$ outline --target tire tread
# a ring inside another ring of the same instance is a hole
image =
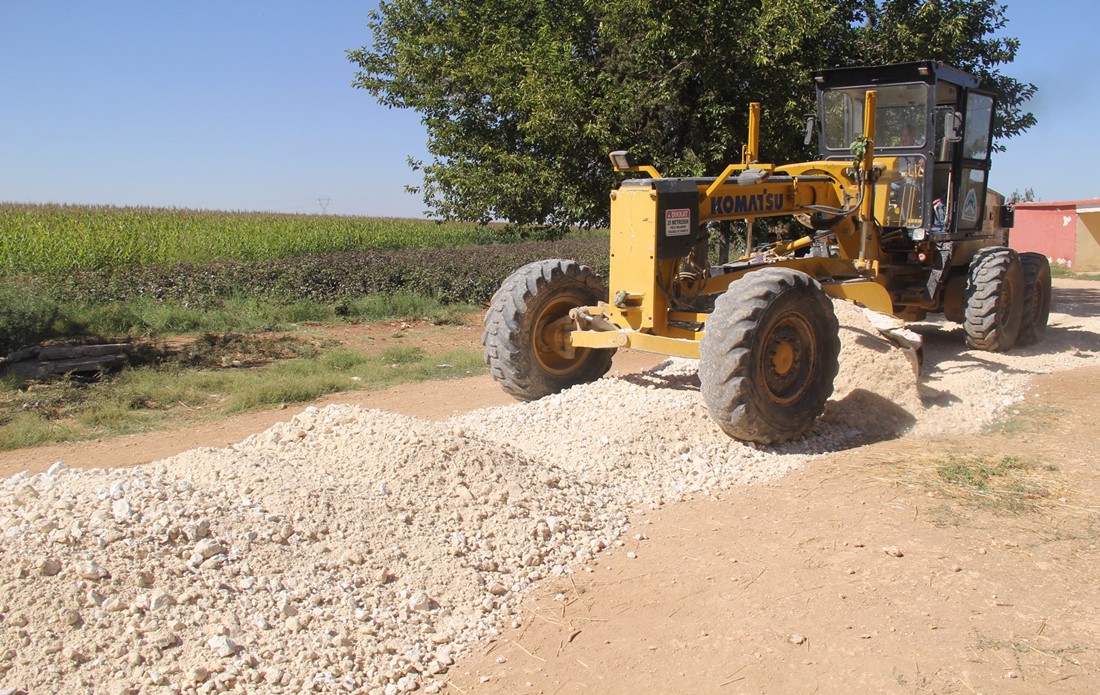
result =
[[[610,368],[614,349],[591,349],[585,363],[576,373],[563,377],[548,374],[539,368],[525,334],[526,323],[533,306],[544,292],[552,292],[564,286],[579,287],[596,301],[606,298],[606,291],[601,280],[588,267],[568,259],[549,259],[525,265],[508,277],[494,295],[485,318],[482,336],[485,360],[491,375],[507,393],[520,400],[535,400],[577,384],[593,381],[604,375]]]
[[[806,433],[821,413],[833,390],[833,382],[839,369],[840,338],[839,327],[831,302],[814,279],[803,273],[787,269],[768,268],[751,272],[735,282],[716,302],[714,311],[708,319],[701,347],[700,378],[704,400],[712,417],[726,433],[738,439],[764,444],[782,443]],[[752,382],[755,332],[772,303],[784,292],[812,293],[816,307],[825,318],[819,337],[820,368],[814,375],[815,382],[804,402],[782,421],[768,415]]]

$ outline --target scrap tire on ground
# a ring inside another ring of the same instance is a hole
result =
[[[815,279],[804,273],[786,268],[766,268],[747,273],[718,298],[713,312],[707,321],[700,347],[700,378],[702,395],[710,413],[723,431],[736,439],[764,444],[782,443],[805,433],[823,411],[839,367],[839,326],[831,302]]]
[[[535,400],[578,384],[594,381],[609,371],[615,349],[576,348],[571,357],[561,341],[562,324],[554,324],[567,316],[570,309],[581,306],[592,306],[607,299],[607,292],[601,280],[587,267],[570,260],[552,259],[532,263],[522,267],[507,278],[493,297],[485,320],[482,338],[485,360],[493,377],[507,393],[520,400]]]
[[[1023,270],[1024,285],[1023,298],[1023,313],[1020,330],[1017,340],[1017,345],[1026,346],[1040,342],[1044,338],[1049,317],[1052,295],[1050,266],[1047,257],[1040,253],[1028,252],[1020,254],[1020,259]]]
[[[967,346],[976,349],[995,352],[1009,350],[1016,344],[1021,328],[1024,311],[1024,272],[1017,252],[1007,247],[990,247],[980,250],[971,261],[964,298],[964,326]]]

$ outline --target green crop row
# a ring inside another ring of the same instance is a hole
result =
[[[127,302],[152,303],[219,312],[229,300],[260,300],[282,304],[309,301],[331,306],[336,315],[343,315],[358,298],[407,294],[431,298],[445,304],[477,304],[487,302],[508,275],[526,263],[549,258],[567,258],[579,261],[606,278],[609,259],[609,241],[605,238],[497,244],[446,249],[398,249],[305,255],[271,260],[221,261],[207,263],[75,271],[60,276],[0,272],[0,353],[52,337],[79,337],[84,316],[94,313],[95,307],[125,307]],[[113,322],[113,329],[125,333],[141,327]]]
[[[586,264],[605,277],[609,258],[607,239],[577,240],[568,239],[554,242],[532,242],[439,249],[400,249],[303,255],[264,261],[232,261],[112,270],[80,271],[49,279],[54,293],[63,300],[102,304],[142,297],[197,306],[215,305],[221,299],[254,297],[283,302],[303,300],[330,302],[363,296],[410,292],[448,303],[475,303],[486,302],[509,274],[526,263],[547,258],[571,258]]]
[[[175,209],[53,205],[0,204],[0,272],[63,274],[75,271],[97,271],[180,264],[200,264],[216,261],[261,261],[306,255],[389,249],[423,249],[456,247],[554,238],[554,231],[469,223],[442,223],[421,220],[343,216],[224,212]]]

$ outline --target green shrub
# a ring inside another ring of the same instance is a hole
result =
[[[447,249],[391,250],[307,255],[270,261],[224,261],[200,264],[73,272],[55,276],[0,275],[0,354],[52,337],[99,336],[149,336],[202,331],[275,331],[295,323],[343,319],[356,322],[427,317],[440,323],[458,322],[471,305],[486,304],[507,276],[526,263],[547,258],[572,258],[590,266],[605,277],[608,269],[608,239],[600,237],[549,242],[533,242]]]
[[[75,272],[56,278],[57,290],[63,298],[101,304],[143,297],[159,301],[173,301],[196,308],[212,308],[231,298],[256,297],[288,303],[306,299],[336,305],[336,313],[349,310],[348,300],[370,295],[414,294],[432,298],[441,302],[478,304],[487,301],[510,273],[526,263],[547,258],[571,258],[591,266],[597,273],[606,276],[608,261],[608,239],[552,241],[445,249],[393,250],[305,255],[277,260],[249,262],[226,261],[203,264]]]
[[[12,350],[34,343],[55,334],[62,317],[61,306],[41,288],[33,286],[20,286],[15,283],[0,283],[0,355],[6,354]]]

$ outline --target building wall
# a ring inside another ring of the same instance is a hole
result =
[[[1100,211],[1093,212],[1078,212],[1075,257],[1073,270],[1084,272],[1100,272]]]
[[[1060,259],[1067,261],[1076,269],[1078,226],[1078,217],[1075,203],[1059,204],[1055,203],[1042,205],[1031,203],[1029,204],[1016,204],[1014,225],[1010,233],[1010,246],[1020,252],[1032,251],[1042,253],[1056,262]]]

